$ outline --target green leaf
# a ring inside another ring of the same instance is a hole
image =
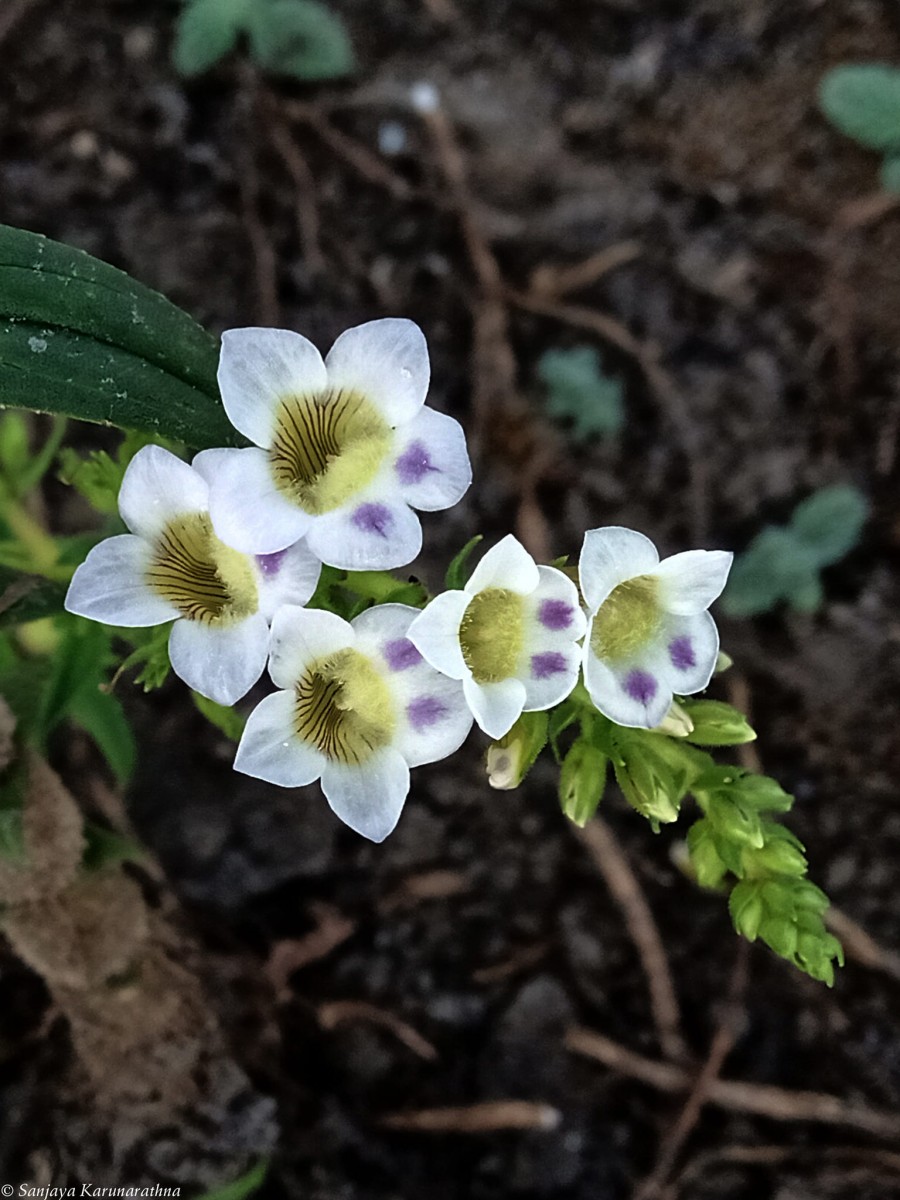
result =
[[[120,271],[82,252],[26,231],[0,225],[0,406],[18,407],[134,429],[174,439],[196,448],[243,444],[219,401],[216,381],[217,349],[214,340],[183,311]]]
[[[857,544],[869,510],[868,499],[857,489],[849,485],[836,485],[820,489],[797,506],[791,518],[790,531],[801,540],[814,559],[814,565],[819,568],[831,565],[841,559]]]
[[[69,706],[69,716],[93,738],[121,786],[127,784],[133,773],[136,760],[136,747],[133,733],[120,702],[115,695],[94,686],[77,692]]]
[[[21,808],[2,808],[0,812],[0,858],[17,863],[25,860],[25,849],[22,813]]]
[[[900,152],[887,155],[882,163],[880,174],[881,184],[885,191],[896,194],[900,192]]]
[[[262,1160],[237,1180],[213,1189],[200,1196],[197,1200],[245,1200],[259,1190],[265,1180],[269,1167],[269,1160]]]
[[[132,839],[92,822],[86,822],[84,827],[85,849],[82,866],[88,871],[99,871],[109,867],[113,867],[127,861],[138,862],[146,858],[146,852],[142,846]]]
[[[342,21],[326,7],[315,0],[257,0],[247,15],[252,57],[265,71],[307,81],[316,81],[344,76],[355,70],[355,59],[350,41]]]
[[[579,738],[570,749],[562,763],[559,786],[560,803],[564,814],[578,826],[583,827],[596,813],[605,789],[609,759],[599,748],[583,738]]]
[[[826,74],[820,84],[819,97],[823,112],[840,131],[863,145],[876,150],[885,151],[900,148],[900,69],[883,64],[870,63],[839,66]]]
[[[730,705],[721,702],[708,700],[693,701],[685,699],[682,704],[694,726],[693,731],[684,738],[687,742],[702,746],[724,746],[746,744],[756,739],[756,734],[744,715]]]
[[[816,572],[816,555],[791,530],[769,525],[757,535],[744,553],[738,556],[733,565],[722,601],[723,609],[731,616],[752,616],[769,611],[794,591],[803,587]]]
[[[192,690],[192,698],[196,707],[204,717],[229,739],[236,742],[240,740],[247,719],[231,707],[221,705]]]
[[[36,575],[22,573],[0,565],[0,628],[21,624],[55,615],[62,611],[68,585]]]
[[[126,434],[113,457],[105,451],[93,451],[84,456],[72,448],[64,448],[60,454],[60,467],[58,478],[64,483],[75,488],[91,505],[96,511],[110,515],[118,512],[118,496],[126,469],[137,451],[152,441],[159,442],[159,438],[152,439],[148,434],[132,432]]]
[[[677,820],[680,801],[684,793],[684,775],[672,765],[643,739],[639,741],[620,737],[621,732],[617,726],[615,730],[617,753],[613,760],[616,779],[627,801],[655,826]]]
[[[471,572],[468,566],[468,561],[474,549],[483,539],[483,535],[479,534],[471,538],[453,558],[448,566],[445,578],[445,586],[447,590],[463,590]]]
[[[176,38],[172,53],[172,65],[181,76],[190,77],[206,71],[233,49],[246,20],[249,7],[248,0],[191,0],[180,15],[176,28]]]
[[[97,689],[110,659],[110,636],[107,628],[93,621],[70,618],[63,626],[64,636],[54,656],[52,673],[43,698],[38,735],[42,744],[59,722],[70,713],[76,698],[81,693]]]
[[[753,880],[739,882],[733,889],[729,898],[729,909],[735,929],[750,941],[756,941],[765,912],[760,892],[760,884]]]
[[[571,349],[545,351],[538,363],[538,375],[549,390],[545,409],[550,416],[571,423],[571,436],[578,441],[585,441],[597,437],[609,437],[619,432],[624,424],[623,385],[619,379],[605,375],[601,369],[599,355],[593,347],[583,346]]]

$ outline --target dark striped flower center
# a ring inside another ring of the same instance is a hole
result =
[[[391,430],[374,407],[356,392],[329,390],[314,396],[288,396],[282,400],[276,413],[275,430],[269,456],[273,479],[279,490],[306,512],[316,515],[331,511],[344,504],[374,478],[391,448]]]
[[[389,687],[367,656],[352,648],[347,648],[314,663],[297,684],[293,726],[298,737],[314,746],[329,759],[347,765],[359,765],[391,742],[397,724]]]
[[[251,615],[258,610],[258,591],[256,578],[248,557],[221,542],[214,533],[208,514],[188,513],[174,518],[168,522],[156,543],[146,578],[150,587],[175,607],[184,617],[212,625],[227,625]]]

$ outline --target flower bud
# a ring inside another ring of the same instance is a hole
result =
[[[694,731],[694,724],[691,717],[682,705],[673,700],[665,719],[652,731],[674,737],[681,738],[686,737]]]
[[[544,712],[529,712],[523,714],[508,732],[489,747],[487,752],[486,767],[489,785],[498,790],[512,790],[520,784],[546,743],[548,735],[548,714]]]

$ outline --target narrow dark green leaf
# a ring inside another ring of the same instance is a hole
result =
[[[134,736],[121,704],[115,695],[93,686],[76,692],[69,706],[69,716],[93,738],[120,784],[125,785],[133,773],[137,754]]]
[[[197,447],[235,445],[242,441],[223,412],[216,385],[217,348],[214,341],[188,314],[120,271],[75,249],[22,230],[0,225],[0,406],[20,407],[150,432]]]
[[[62,611],[67,585],[36,575],[23,573],[0,566],[0,628],[20,624],[54,615]]]

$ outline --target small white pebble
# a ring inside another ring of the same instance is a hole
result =
[[[426,81],[421,81],[414,84],[410,91],[410,100],[413,108],[418,112],[424,114],[433,113],[439,108],[440,100],[437,88],[432,84]]]
[[[386,156],[393,157],[401,154],[407,149],[408,141],[406,128],[398,121],[385,121],[380,124],[378,131],[378,146],[381,153]]]
[[[72,135],[69,144],[70,151],[74,157],[80,160],[86,160],[95,156],[99,149],[99,143],[96,134],[89,130],[81,130]]]
[[[30,350],[35,353],[42,353],[46,351],[48,343],[44,338],[33,336],[28,339],[28,345]]]

